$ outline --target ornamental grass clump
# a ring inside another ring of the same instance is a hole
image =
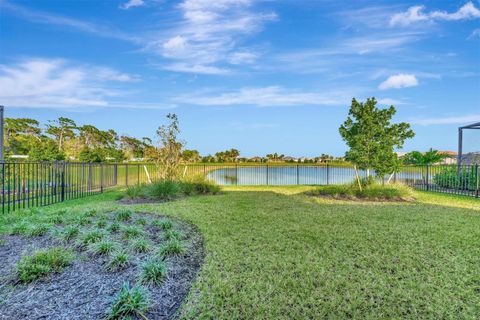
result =
[[[130,263],[130,259],[129,255],[125,251],[119,250],[111,253],[110,258],[110,260],[107,265],[107,269],[111,271],[117,271],[126,268]]]
[[[151,249],[151,243],[148,239],[144,238],[139,238],[133,241],[131,246],[133,250],[134,251],[138,253],[145,253],[150,251]]]
[[[130,220],[134,212],[130,209],[121,209],[116,212],[116,219],[119,221],[124,221],[122,222],[128,221]]]
[[[90,245],[90,250],[93,254],[98,255],[104,255],[109,254],[114,251],[118,249],[118,247],[116,243],[110,240],[103,240],[101,241]]]
[[[68,242],[72,240],[78,236],[80,232],[80,229],[76,226],[68,226],[62,231],[61,231],[59,235],[62,240],[66,242]]]
[[[73,256],[72,252],[60,247],[56,247],[48,249],[39,250],[29,256],[23,256],[17,266],[18,274],[18,278],[21,282],[26,283],[33,281],[49,274],[59,272],[73,261]]]
[[[81,238],[80,240],[82,244],[86,245],[98,242],[99,241],[104,237],[104,233],[102,230],[96,229],[92,229],[82,234]]]
[[[182,254],[185,250],[185,247],[183,243],[179,240],[177,239],[173,239],[168,241],[160,247],[159,252],[159,253],[162,256]]]
[[[124,283],[124,284],[119,293],[115,299],[108,314],[107,318],[112,320],[117,319],[131,319],[131,317],[139,317],[143,319],[147,319],[144,314],[148,309],[149,304],[148,301],[148,297],[145,289],[139,285],[136,285],[131,289],[128,283]]]
[[[44,235],[50,230],[51,226],[47,224],[35,224],[30,226],[25,230],[24,235],[28,237],[36,237]]]
[[[167,269],[165,263],[161,260],[157,258],[151,258],[143,264],[141,268],[140,281],[145,284],[161,285],[164,281],[166,277],[167,273]]]

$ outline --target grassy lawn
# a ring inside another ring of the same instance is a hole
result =
[[[362,203],[315,198],[301,194],[312,187],[239,187],[225,189],[224,194],[213,196],[197,196],[162,204],[142,204],[131,206],[136,210],[153,212],[180,217],[196,225],[204,236],[207,256],[196,282],[181,312],[183,318],[249,319],[360,318],[452,318],[476,319],[480,316],[480,200],[428,193],[415,193],[419,203]],[[114,208],[122,206],[115,202],[118,192],[108,192],[102,195],[67,202],[47,207],[46,211],[64,208]],[[16,216],[10,215],[0,218],[0,233]],[[36,215],[29,219],[42,219]]]

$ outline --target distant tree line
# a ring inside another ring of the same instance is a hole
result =
[[[27,158],[34,161],[74,161],[91,162],[110,161],[114,162],[131,161],[156,161],[163,158],[159,154],[161,148],[154,146],[152,139],[145,137],[140,139],[125,135],[119,135],[114,129],[102,130],[91,124],[79,125],[72,119],[62,117],[50,121],[43,127],[38,120],[28,118],[5,118],[5,154],[7,158]],[[174,154],[179,153],[181,162],[196,163],[229,163],[238,162],[243,163],[247,162],[276,163],[322,163],[334,161],[344,161],[344,158],[336,158],[327,154],[322,154],[316,157],[308,158],[295,158],[276,153],[247,158],[241,156],[240,151],[234,148],[203,156],[196,150],[183,148],[185,144],[177,138],[179,132],[177,116],[173,114],[168,116],[169,126],[160,126],[156,133],[160,144],[176,149]],[[174,145],[172,138],[176,141]]]

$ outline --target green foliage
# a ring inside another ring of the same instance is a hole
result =
[[[121,289],[114,302],[108,315],[108,319],[127,319],[134,316],[139,317],[146,319],[144,314],[148,309],[148,298],[145,290],[142,286],[137,285],[130,289],[129,283],[125,283]]]
[[[408,201],[413,199],[413,192],[409,187],[398,184],[394,184],[382,185],[375,183],[364,184],[361,191],[355,183],[350,185],[335,185],[323,186],[314,191],[308,193],[315,195],[330,196],[336,198],[376,200],[404,200]]]
[[[463,190],[468,190],[472,191],[477,189],[480,184],[480,179],[477,175],[480,170],[479,168],[477,173],[477,170],[475,166],[468,168],[463,168],[458,170],[457,166],[449,166],[447,167],[442,167],[439,172],[434,174],[433,179],[434,183],[438,186],[444,188]]]
[[[148,199],[164,201],[171,200],[183,196],[210,194],[216,194],[220,192],[220,187],[212,182],[204,179],[194,179],[190,181],[183,181],[165,180],[159,181],[149,184],[143,184],[128,188],[124,197],[128,199]]]
[[[170,229],[165,232],[165,237],[167,240],[176,239],[181,240],[183,238],[183,234],[179,231],[172,229]]]
[[[157,220],[152,221],[152,226],[160,228],[164,230],[168,230],[172,228],[173,227],[173,223],[169,220],[161,220],[155,219]]]
[[[105,255],[110,253],[117,249],[118,249],[116,244],[113,241],[109,240],[102,240],[102,241],[95,243],[93,243],[90,247],[90,251],[97,255]]]
[[[175,180],[179,174],[178,168],[181,160],[183,144],[184,144],[179,138],[180,130],[178,118],[175,114],[168,114],[167,117],[169,123],[165,125],[161,125],[157,130],[157,134],[160,144],[160,146],[152,156],[158,167],[162,167],[161,174],[161,178],[167,180]]]
[[[135,239],[132,243],[132,249],[136,252],[141,253],[145,253],[151,250],[151,242],[147,239],[142,237],[142,238]]]
[[[81,235],[81,243],[85,245],[95,243],[99,241],[103,238],[105,234],[102,230],[97,229],[94,229],[87,231]]]
[[[29,237],[36,237],[41,236],[45,234],[50,230],[51,226],[47,224],[34,224],[30,226],[25,230],[24,234]]]
[[[437,164],[450,156],[438,152],[438,150],[434,150],[431,148],[430,150],[424,153],[418,151],[414,151],[406,154],[402,159],[403,163],[409,165],[417,165],[421,166]]]
[[[62,240],[68,242],[72,240],[79,235],[79,228],[75,226],[67,226],[60,234],[60,236]]]
[[[18,277],[21,282],[25,283],[33,281],[48,274],[61,271],[65,267],[69,265],[73,260],[73,256],[72,252],[59,247],[58,247],[37,251],[29,256],[23,256],[17,266],[18,272]]]
[[[105,228],[107,224],[107,219],[103,217],[98,220],[97,219],[96,226],[98,228]]]
[[[130,226],[124,226],[122,229],[122,237],[125,239],[129,239],[138,237],[143,234],[143,230],[136,226],[132,225]]]
[[[375,98],[370,98],[364,103],[360,103],[353,99],[348,118],[339,128],[339,132],[349,148],[346,154],[346,159],[364,170],[374,169],[378,176],[382,176],[397,171],[400,164],[394,149],[402,147],[405,140],[414,136],[414,132],[410,129],[410,125],[406,123],[391,124],[391,120],[397,110],[392,106],[386,109],[380,109],[376,107],[376,102]]]
[[[126,252],[121,250],[118,250],[111,253],[110,260],[107,265],[107,269],[111,271],[114,271],[123,269],[129,265],[130,264],[128,252],[127,254]]]
[[[144,226],[147,224],[147,220],[145,218],[141,217],[142,218],[137,218],[139,219],[135,220],[135,223],[139,225]]]
[[[129,221],[134,213],[131,209],[124,208],[116,211],[115,215],[117,220],[120,221]]]
[[[159,254],[164,256],[169,255],[174,255],[183,253],[185,251],[185,247],[183,243],[179,240],[174,238],[168,241],[160,247],[159,252]]]
[[[22,222],[15,223],[10,229],[10,235],[17,235],[24,234],[26,233],[29,226],[29,224],[24,221],[20,221]]]
[[[114,223],[111,223],[109,227],[106,229],[110,232],[116,232],[120,230],[120,224],[116,222],[112,222]]]
[[[65,159],[65,155],[62,151],[58,149],[58,146],[55,141],[45,137],[44,136],[41,140],[31,144],[28,152],[29,160],[36,161],[57,161]]]
[[[167,274],[167,270],[166,266],[164,262],[157,258],[149,258],[141,267],[140,281],[145,284],[161,285],[165,279]]]

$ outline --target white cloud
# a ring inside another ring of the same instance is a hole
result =
[[[379,104],[389,105],[393,105],[395,106],[405,104],[404,102],[395,99],[389,98],[382,98],[377,100]]]
[[[419,22],[431,22],[437,20],[455,21],[456,20],[466,20],[480,18],[480,10],[476,8],[474,4],[470,0],[455,12],[451,13],[443,11],[433,11],[429,13],[424,12],[426,6],[412,6],[405,12],[395,14],[391,17],[390,22],[390,26],[407,26]]]
[[[349,94],[344,90],[338,91],[329,90],[324,93],[299,91],[288,90],[277,86],[268,86],[270,87],[250,88],[243,88],[237,91],[209,95],[201,94],[196,94],[175,98],[176,102],[195,105],[212,106],[247,105],[251,105],[263,107],[274,106],[289,106],[312,105],[347,105],[353,95]]]
[[[470,114],[472,115],[458,116],[452,116],[432,118],[414,119],[409,122],[413,124],[424,125],[444,125],[453,124],[464,125],[473,123],[480,122],[480,114]]]
[[[473,30],[469,37],[467,38],[470,39],[480,38],[480,28],[476,28],[478,29]]]
[[[143,0],[129,0],[129,1],[121,5],[120,6],[121,9],[125,9],[126,10],[130,8],[135,7],[144,6],[145,4]]]
[[[199,73],[222,74],[232,65],[254,63],[256,55],[247,50],[239,50],[238,47],[243,37],[261,30],[265,22],[275,19],[276,15],[272,13],[258,13],[253,11],[254,0],[185,0],[177,6],[182,16],[182,20],[158,39],[150,41],[146,47],[147,50],[155,52],[167,59],[175,61],[174,63],[165,65],[165,69],[181,72]]]
[[[414,74],[407,74],[402,73],[394,75],[393,75],[389,77],[377,87],[381,90],[392,89],[396,89],[408,87],[417,86],[419,82],[418,81]]]
[[[135,77],[104,67],[74,65],[62,59],[29,59],[13,66],[0,65],[0,101],[7,106],[16,107],[101,107],[109,105],[108,98],[117,95],[117,92],[109,88],[107,82],[112,81],[120,82],[133,81]]]
[[[61,26],[77,30],[83,32],[94,34],[98,36],[117,39],[137,43],[141,41],[137,36],[133,36],[111,28],[76,19],[53,14],[46,12],[35,10],[12,4],[8,2],[0,0],[0,8],[11,12],[29,21],[37,23]]]

